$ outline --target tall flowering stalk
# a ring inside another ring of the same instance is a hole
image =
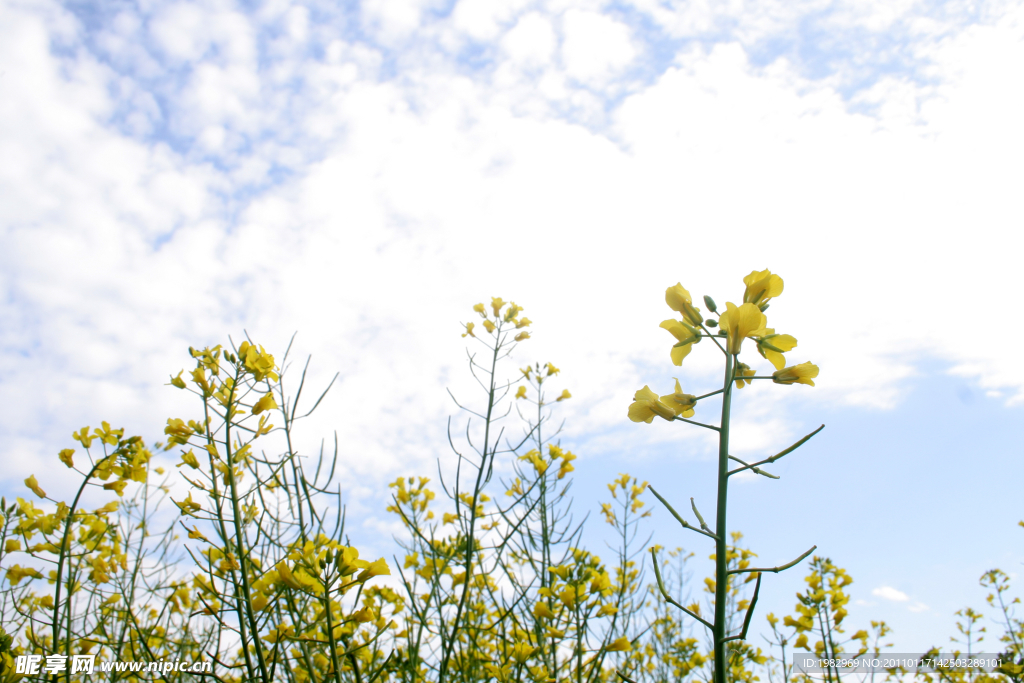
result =
[[[765,270],[752,272],[742,280],[746,286],[741,305],[726,302],[726,311],[719,315],[717,305],[709,295],[703,298],[710,315],[707,319],[693,303],[690,294],[680,283],[666,289],[666,303],[682,319],[668,319],[659,324],[677,340],[670,353],[671,361],[679,367],[693,347],[704,339],[710,339],[724,356],[723,388],[697,396],[684,392],[677,378],[673,393],[659,396],[647,386],[636,392],[627,414],[631,421],[651,423],[655,415],[669,421],[680,421],[715,431],[719,437],[716,518],[714,531],[706,524],[692,497],[691,506],[700,526],[692,526],[651,486],[651,492],[663,503],[682,526],[715,541],[714,620],[710,622],[671,598],[666,591],[659,571],[655,548],[651,549],[659,588],[666,600],[702,624],[711,632],[714,651],[714,683],[726,683],[729,668],[727,652],[730,641],[745,640],[758,595],[762,571],[776,573],[795,565],[813,552],[816,545],[792,562],[772,568],[730,567],[727,524],[728,483],[731,476],[748,470],[773,479],[777,477],[761,469],[762,465],[773,463],[794,450],[820,431],[824,425],[781,452],[757,462],[748,463],[729,454],[730,421],[734,388],[739,389],[756,380],[770,379],[777,384],[805,384],[813,387],[819,368],[810,362],[787,367],[784,354],[797,346],[797,339],[787,334],[778,334],[769,326],[765,312],[771,300],[783,293],[782,277]],[[731,575],[748,573],[755,577],[755,588],[739,634],[728,634],[728,594]],[[700,401],[720,394],[722,402],[720,422],[718,426],[691,420]],[[746,339],[752,339],[760,355],[776,368],[771,375],[760,376],[746,363],[739,360]],[[740,465],[730,470],[730,461]]]

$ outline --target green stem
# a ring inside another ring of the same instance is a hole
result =
[[[725,642],[728,616],[727,506],[729,452],[729,439],[731,400],[733,386],[733,368],[736,360],[733,354],[727,354],[724,378],[722,412],[719,433],[718,489],[717,496],[715,614],[713,636],[715,661],[714,666],[714,683],[726,683],[727,661],[726,651],[729,645]]]
[[[333,583],[329,576],[324,582],[324,591],[323,606],[325,611],[325,615],[327,631],[326,633],[329,647],[335,683],[342,683],[340,668],[340,663],[337,652],[337,643],[333,633],[333,623],[331,611],[330,591]]]
[[[74,521],[80,499],[88,484],[101,464],[114,455],[105,456],[93,465],[76,494],[71,506],[68,511],[61,540],[61,545],[59,553],[55,578],[54,600],[52,630],[53,637],[52,648],[53,653],[58,652],[60,624],[61,620],[59,614],[61,600],[62,576],[65,561],[70,553],[70,542],[71,526]],[[69,629],[65,644],[65,655],[70,658],[71,654],[70,631],[71,607],[71,589],[74,581],[68,581],[68,604],[66,612],[69,624]],[[70,682],[70,671],[65,669],[65,679]],[[51,678],[55,683],[59,678],[59,674],[54,673]]]
[[[250,642],[254,647],[257,657],[258,673],[264,682],[269,681],[269,674],[263,652],[262,643],[258,636],[258,625],[252,610],[252,598],[249,577],[250,558],[246,535],[242,525],[242,511],[240,505],[240,495],[236,480],[231,441],[231,430],[236,404],[236,387],[242,376],[242,372],[239,368],[235,374],[226,405],[225,420],[225,439],[226,463],[235,538],[234,543],[236,559],[241,569],[232,571],[232,579],[235,586],[236,611],[246,668],[251,678],[255,678],[257,672],[252,661],[250,651]],[[230,550],[230,543],[225,547]],[[240,571],[240,581],[237,577]]]
[[[477,474],[470,506],[468,528],[464,552],[465,576],[463,590],[453,619],[450,633],[447,642],[442,637],[442,657],[439,668],[438,683],[446,683],[450,660],[458,643],[458,636],[472,585],[475,555],[474,551],[475,533],[475,526],[477,519],[477,503],[484,486],[484,479],[488,464],[488,455],[492,465],[497,445],[491,445],[489,440],[496,393],[495,378],[496,366],[501,346],[501,328],[499,324],[493,348],[487,413],[485,419],[483,448],[481,464]],[[458,484],[456,481],[456,511],[459,503],[457,491]]]

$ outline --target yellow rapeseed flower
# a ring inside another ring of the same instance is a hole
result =
[[[195,502],[191,498],[191,492],[183,502],[172,501],[180,509],[182,514],[187,515],[191,515],[195,512],[201,510],[201,505]]]
[[[606,651],[632,651],[632,645],[628,638],[623,636],[615,640],[606,647]]]
[[[267,394],[260,398],[252,408],[252,414],[257,415],[266,410],[270,410],[278,408],[273,396],[269,391]]]
[[[24,480],[25,485],[36,494],[39,498],[46,498],[46,493],[40,486],[34,474],[28,478]]]
[[[558,577],[563,581],[567,581],[572,571],[570,567],[564,566],[558,565],[560,566],[549,567],[548,572]]]
[[[774,328],[766,328],[765,335],[757,338],[758,351],[765,359],[769,360],[778,371],[785,366],[785,359],[782,354],[791,350],[797,346],[797,340],[790,335],[784,334],[775,334]]]
[[[475,332],[474,334],[473,330],[475,326],[475,323],[471,322],[465,324],[466,332],[461,335],[463,337],[468,336],[475,337]]]
[[[485,319],[483,324],[488,333],[493,333],[496,327],[489,319]]]
[[[479,303],[473,306],[473,310],[481,315],[481,317],[486,318],[485,308],[483,303]]]
[[[534,467],[538,475],[544,475],[549,467],[549,463],[542,458],[540,451],[535,449],[530,451],[526,454],[517,458],[521,461],[529,461]]]
[[[693,343],[699,342],[701,338],[699,330],[691,326],[686,322],[671,319],[661,322],[659,327],[667,330],[676,338],[678,342],[672,349],[670,355],[673,363],[678,366],[681,365],[682,361],[690,351]]]
[[[739,354],[744,338],[764,335],[766,331],[767,318],[753,303],[745,303],[738,307],[730,302],[726,302],[727,311],[720,316],[719,323],[721,329],[727,333],[728,339],[727,351],[732,354]]]
[[[578,601],[587,599],[582,586],[575,586],[567,585],[556,596],[564,605],[570,609],[574,609]]]
[[[519,333],[514,337],[514,341],[519,342],[530,338],[530,334],[527,330]]]
[[[43,576],[37,569],[29,567],[23,568],[16,564],[7,569],[6,578],[11,585],[15,585],[20,582],[24,577],[43,579]]]
[[[119,507],[118,501],[111,501],[101,507],[96,509],[95,512],[96,514],[100,515],[112,513],[117,511]]]
[[[667,420],[675,420],[676,412],[662,401],[646,384],[642,389],[637,391],[634,396],[634,402],[629,406],[628,415],[630,421],[651,423],[655,414]]]
[[[58,456],[62,463],[63,463],[69,468],[73,468],[74,465],[73,460],[74,449],[63,449],[59,452]]]
[[[671,394],[665,395],[660,397],[662,403],[666,404],[677,415],[688,418],[693,416],[697,398],[693,395],[683,393],[681,387],[679,380],[675,378],[675,392]]]
[[[752,384],[752,381],[746,378],[755,376],[756,372],[748,365],[744,363],[738,363],[735,370],[735,384],[738,389],[743,387],[748,384]]]
[[[496,318],[500,315],[500,310],[505,304],[502,298],[498,297],[499,298],[492,297],[492,307],[494,314]]]
[[[362,582],[377,576],[391,576],[390,570],[386,563],[385,559],[382,557],[377,560],[368,564],[368,566],[356,577],[356,581]]]
[[[90,426],[85,426],[78,432],[73,432],[72,436],[74,440],[79,441],[86,449],[90,448],[92,440],[96,437],[89,435]]]
[[[688,291],[682,287],[681,283],[677,283],[677,285],[667,288],[665,298],[668,305],[671,309],[680,313],[694,326],[700,325],[703,321],[703,316],[692,304],[692,299]]]
[[[516,399],[525,398],[527,394],[526,386],[520,386],[517,391],[515,397]]]
[[[304,587],[300,584],[287,564],[282,559],[275,567],[282,582],[293,589],[302,590]]]
[[[186,464],[194,469],[198,469],[200,465],[197,458],[192,450],[182,454],[182,462],[177,465],[177,467],[181,467],[181,465]]]
[[[771,298],[779,296],[783,292],[784,284],[782,278],[766,269],[762,271],[753,271],[742,280],[746,286],[743,301],[759,307],[768,302]]]
[[[569,391],[567,390],[563,390],[562,394],[557,398],[556,397],[556,402],[557,402],[568,399],[572,397]]]
[[[525,663],[536,649],[529,644],[522,641],[519,641],[513,646],[512,653],[514,659],[521,665]]]
[[[790,384],[799,383],[814,386],[813,378],[817,377],[819,372],[819,367],[810,362],[806,362],[798,365],[784,368],[773,373],[773,382],[781,384]]]
[[[124,490],[128,482],[125,480],[118,480],[111,482],[109,482],[103,485],[103,488],[107,490],[112,490],[116,492],[119,497],[123,495]]]
[[[239,356],[242,360],[245,368],[252,372],[256,381],[263,381],[266,377],[276,382],[279,378],[275,371],[276,367],[274,357],[266,352],[262,346],[257,347],[254,345],[250,345],[247,341],[243,341],[238,348]]]
[[[554,618],[555,614],[551,610],[545,602],[537,602],[533,610],[533,615],[537,618]]]
[[[348,576],[354,573],[358,569],[365,569],[370,566],[370,562],[358,558],[359,552],[357,548],[351,547],[342,547],[339,551],[338,555],[337,566],[339,573],[343,576]]]

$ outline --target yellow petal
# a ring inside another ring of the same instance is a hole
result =
[[[545,602],[540,601],[535,604],[533,611],[534,616],[538,618],[554,618],[555,616],[549,607]]]
[[[764,335],[766,331],[767,318],[753,303],[745,303],[738,307],[728,301],[726,305],[727,311],[719,318],[719,324],[722,330],[726,332],[728,337],[728,352],[736,355],[740,352],[743,339],[747,337]]]
[[[264,411],[278,408],[272,393],[268,393],[258,400],[252,409],[252,414],[255,415],[259,414]]]
[[[668,331],[680,342],[693,342],[699,339],[699,332],[685,323],[674,319],[668,319],[659,324],[660,327]]]
[[[671,309],[678,312],[683,312],[683,308],[684,304],[692,303],[692,299],[690,294],[686,289],[682,287],[681,283],[677,283],[677,285],[667,288],[665,296],[666,302]]]
[[[607,646],[606,651],[628,651],[632,650],[632,645],[627,637],[623,636],[618,638]]]
[[[387,576],[391,575],[390,570],[383,557],[371,563],[356,577],[356,581],[364,581],[376,576]]]
[[[742,280],[746,286],[744,294],[744,303],[751,303],[758,306],[777,296],[781,295],[784,285],[782,278],[777,275],[773,275],[770,270],[766,269],[762,271],[753,271]]]
[[[689,353],[692,348],[692,344],[687,344],[685,345],[671,348],[670,357],[674,365],[681,366],[683,360]]]
[[[69,468],[73,468],[74,465],[73,460],[74,449],[63,449],[59,452],[58,456],[62,463],[63,463]]]
[[[653,422],[654,412],[645,404],[635,402],[628,407],[628,418],[634,422],[642,422],[651,423]]]
[[[781,384],[790,384],[799,383],[814,386],[813,378],[817,377],[819,372],[819,368],[811,362],[806,362],[798,365],[784,368],[773,373],[773,382]]]
[[[28,478],[24,480],[25,485],[36,494],[39,498],[46,498],[46,493],[40,486],[34,474]]]

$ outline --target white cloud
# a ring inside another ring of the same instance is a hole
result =
[[[872,590],[872,595],[891,601],[900,602],[905,602],[909,600],[909,597],[903,592],[888,586],[883,586]]]
[[[407,38],[422,27],[426,13],[440,6],[439,0],[368,0],[360,6],[364,26],[375,34],[382,42],[392,45],[399,41]]]
[[[252,64],[256,58],[252,27],[248,18],[237,12],[211,10],[195,3],[178,2],[162,6],[150,22],[149,31],[156,44],[172,59],[181,62],[195,62],[208,57],[221,63]]]
[[[521,17],[513,28],[505,34],[502,40],[502,46],[512,60],[532,64],[544,64],[550,61],[557,43],[557,39],[550,21],[540,13],[532,12]]]
[[[564,68],[551,62],[558,41],[542,8],[515,20],[492,6],[434,19],[426,4],[364,6],[375,39],[411,50],[396,53],[305,21],[302,11],[277,7],[295,42],[332,32],[322,51],[283,50],[269,70],[260,66],[262,19],[190,5],[168,5],[148,20],[157,42],[142,74],[114,58],[104,62],[80,43],[72,56],[52,54],[49,40],[79,41],[82,28],[58,5],[0,9],[0,84],[10,96],[0,98],[0,225],[3,231],[0,367],[4,370],[2,429],[19,448],[18,469],[50,464],[71,430],[102,419],[157,434],[167,416],[192,416],[196,408],[162,383],[186,363],[186,346],[221,343],[245,329],[279,355],[296,328],[298,349],[314,352],[311,386],[323,386],[336,368],[343,378],[302,438],[305,453],[315,453],[321,436],[340,429],[346,476],[364,476],[368,490],[399,473],[431,472],[451,404],[443,389],[470,396],[458,328],[478,300],[500,295],[523,304],[536,329],[515,362],[554,361],[574,399],[561,405],[572,439],[589,440],[595,454],[684,440],[699,457],[708,435],[623,431],[625,405],[644,383],[666,393],[671,386],[663,291],[679,279],[696,294],[734,298],[748,269],[771,267],[786,278],[786,293],[770,310],[771,323],[801,340],[790,358],[822,365],[818,388],[794,387],[770,408],[738,413],[737,453],[788,445],[797,435],[787,397],[813,396],[824,405],[894,406],[923,356],[937,357],[1009,399],[1024,396],[1024,368],[1005,362],[1005,350],[951,332],[950,315],[1006,321],[1005,338],[1024,334],[999,292],[1014,292],[1020,243],[1016,197],[1022,148],[1019,93],[1004,86],[1020,61],[1020,27],[1008,19],[915,47],[933,60],[935,85],[924,87],[895,75],[852,102],[877,111],[855,114],[833,81],[808,78],[790,57],[757,68],[737,38],[680,53],[662,73],[634,84],[626,100],[612,103],[594,83],[639,62],[639,39],[618,18],[576,8],[564,12]],[[508,51],[491,72],[474,72],[429,41],[451,23]],[[123,132],[111,115],[121,107],[140,113],[153,131],[165,122],[180,141]],[[680,376],[688,390],[713,382],[714,351],[705,343]],[[124,19],[107,49],[121,57],[149,47],[123,38],[148,23]],[[133,80],[130,103],[117,99],[112,83]],[[692,30],[715,23],[679,12],[672,14]],[[394,78],[380,76],[391,59],[403,65]],[[270,176],[282,165],[293,173],[283,181]],[[188,62],[182,82],[169,77]],[[225,169],[194,157],[215,156]],[[538,71],[525,78],[522,61]]]
[[[458,0],[451,14],[451,23],[456,30],[465,34],[476,41],[491,41],[499,37],[502,28],[513,16],[520,7],[525,4],[522,0]]]
[[[573,78],[583,81],[603,81],[610,75],[628,65],[636,55],[628,26],[610,17],[594,12],[570,8],[563,17],[564,42],[562,48],[562,56],[566,72]]]

